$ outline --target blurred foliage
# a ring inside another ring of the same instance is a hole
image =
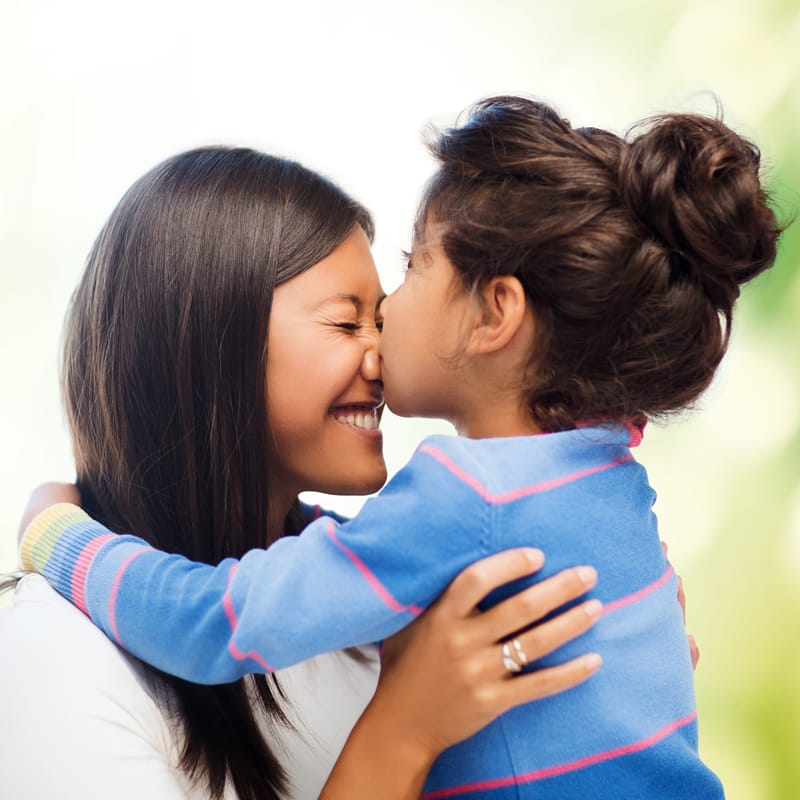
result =
[[[800,521],[800,430],[796,414],[788,436],[765,457],[716,467],[739,475],[726,492],[726,513],[719,519],[714,544],[684,571],[690,603],[690,630],[694,621],[703,656],[697,674],[702,753],[724,780],[729,798],[777,800],[800,797],[800,761],[796,758],[800,737]],[[740,339],[753,343],[762,360],[777,354],[786,380],[777,386],[759,380],[758,374],[723,389],[745,393],[750,399],[749,410],[728,433],[735,439],[743,428],[768,430],[784,421],[774,417],[781,405],[781,387],[788,387],[795,403],[800,396],[800,228],[800,151],[796,145],[799,81],[791,83],[792,97],[783,95],[760,126],[775,147],[765,154],[768,181],[772,189],[780,220],[789,226],[783,234],[775,267],[752,286],[744,289],[737,322],[743,330]]]

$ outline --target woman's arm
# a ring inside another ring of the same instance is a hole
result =
[[[593,587],[597,576],[592,568],[569,569],[525,590],[481,614],[476,605],[490,591],[506,582],[530,575],[541,567],[542,558],[538,550],[509,550],[477,562],[461,573],[437,602],[413,624],[387,641],[383,651],[381,676],[375,696],[355,726],[319,800],[417,800],[431,765],[444,749],[473,734],[513,706],[561,692],[587,679],[601,664],[597,654],[584,655],[559,666],[513,677],[502,664],[502,641]],[[517,637],[532,661],[541,657],[589,629],[599,617],[601,610],[599,602],[589,600]]]

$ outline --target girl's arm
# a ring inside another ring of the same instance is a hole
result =
[[[381,639],[413,620],[461,568],[485,555],[474,543],[450,534],[452,520],[436,519],[433,512],[423,516],[424,523],[409,520],[392,534],[381,530],[381,515],[373,510],[387,505],[384,495],[381,503],[368,504],[361,528],[343,530],[330,520],[318,521],[315,533],[282,540],[267,551],[250,552],[240,564],[231,559],[216,569],[155,551],[136,537],[116,537],[72,505],[50,509],[33,523],[22,547],[24,567],[39,570],[66,597],[81,608],[116,641],[155,666],[197,682],[226,682],[248,672],[261,672],[298,661],[317,653],[353,644]],[[452,549],[431,553],[419,547],[420,534]],[[387,499],[404,504],[407,491],[399,491]],[[398,577],[411,580],[393,594]],[[369,564],[377,564],[383,573],[371,572]]]
[[[293,664],[320,653],[383,639],[410,623],[439,595],[461,569],[491,552],[482,528],[482,499],[466,484],[453,485],[435,460],[423,455],[403,469],[378,497],[368,501],[357,518],[343,525],[326,516],[315,521],[299,536],[280,539],[267,550],[251,550],[239,561],[228,559],[214,567],[157,551],[135,536],[115,536],[73,506],[56,506],[35,518],[21,544],[23,567],[40,570],[56,589],[90,616],[114,641],[157,668],[198,683],[224,683],[254,672],[267,672]]]
[[[481,598],[499,585],[531,574],[541,566],[541,553],[528,550],[510,550],[479,561],[462,572],[439,600],[414,623],[384,644],[381,675],[376,694],[355,726],[319,800],[417,800],[432,763],[444,749],[473,734],[511,707],[560,692],[585,680],[600,664],[599,655],[583,656],[559,666],[512,678],[502,665],[500,641],[592,588],[597,577],[593,570],[570,569],[529,588],[481,614],[476,607]],[[599,604],[590,602],[578,606],[518,637],[533,661],[587,630],[599,616]]]

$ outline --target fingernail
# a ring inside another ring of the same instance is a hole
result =
[[[594,584],[597,579],[597,572],[593,567],[585,566],[576,567],[576,572],[582,583],[589,584]]]
[[[596,653],[592,653],[585,656],[584,661],[585,666],[587,670],[592,672],[597,670],[603,664],[602,659],[600,655]]]
[[[544,553],[540,549],[534,548],[526,548],[526,554],[529,561],[531,562],[532,566],[538,569],[544,564]]]
[[[591,617],[598,617],[602,614],[603,607],[602,603],[596,599],[592,599],[585,603],[584,608],[587,614]]]

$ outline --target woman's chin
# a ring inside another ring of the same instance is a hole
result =
[[[346,495],[369,495],[378,492],[385,485],[387,478],[387,471],[385,465],[381,469],[373,471],[371,474],[358,477],[360,478],[348,481],[335,493]]]

